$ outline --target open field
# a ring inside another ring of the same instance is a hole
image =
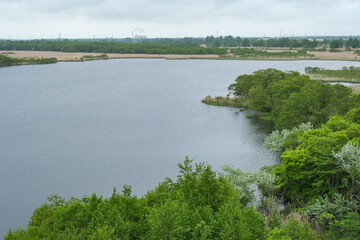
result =
[[[338,60],[360,60],[360,55],[359,57],[356,53],[348,51],[342,52],[324,52],[308,51],[309,54],[313,54],[315,56],[313,57],[319,59]]]
[[[360,83],[359,85],[355,85],[351,86],[351,88],[354,94],[359,94],[360,92]]]

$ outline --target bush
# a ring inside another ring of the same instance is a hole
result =
[[[268,240],[313,240],[320,239],[316,232],[311,227],[310,223],[300,215],[296,214],[293,214],[288,217],[280,228],[275,228],[270,232]]]

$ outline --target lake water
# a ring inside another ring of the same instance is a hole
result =
[[[359,83],[345,82],[329,82],[329,84],[334,85],[339,84],[350,87],[353,86],[360,85]]]
[[[262,144],[267,132],[259,125],[246,118],[246,113],[233,108],[209,106],[199,102],[206,95],[223,96],[227,94],[227,88],[239,74],[249,74],[256,70],[273,67],[283,70],[296,70],[303,73],[306,66],[338,69],[344,66],[359,66],[358,62],[326,61],[229,61],[195,60],[129,59],[117,60],[60,63],[49,65],[40,65],[0,68],[0,239],[10,228],[25,227],[34,209],[44,203],[50,194],[57,194],[64,197],[80,197],[94,193],[110,197],[114,186],[121,192],[123,184],[130,184],[133,188],[133,193],[140,196],[153,188],[166,177],[176,178],[178,172],[177,163],[181,162],[188,156],[196,161],[207,161],[219,172],[222,165],[227,164],[246,171],[253,171],[264,165],[271,165],[276,161],[276,157],[263,148]]]

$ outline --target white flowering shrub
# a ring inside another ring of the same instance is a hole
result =
[[[307,215],[315,217],[317,219],[321,219],[321,218],[330,214],[339,219],[344,217],[348,212],[355,211],[359,210],[359,201],[356,199],[351,200],[351,201],[347,199],[342,195],[336,192],[332,198],[329,198],[326,194],[324,197],[320,197],[317,199],[312,203],[306,206],[305,212]]]
[[[333,156],[337,161],[338,165],[347,172],[352,175],[353,174],[359,174],[360,172],[360,148],[358,144],[353,142],[349,142],[343,146],[340,152],[337,153],[333,152]]]
[[[239,195],[239,199],[242,204],[245,205],[254,202],[255,198],[255,189],[251,186],[254,182],[254,178],[252,173],[245,173],[243,172],[239,169],[235,169],[227,165],[223,165],[222,170],[226,173],[225,175],[228,180],[234,185]]]
[[[221,167],[225,173],[226,178],[234,185],[239,194],[239,199],[241,203],[245,205],[247,204],[254,203],[256,199],[255,194],[257,189],[261,192],[260,199],[262,203],[267,199],[276,198],[278,194],[278,190],[275,181],[275,176],[272,172],[272,166],[265,166],[254,172],[245,173],[238,169],[235,169],[227,165]]]
[[[266,139],[264,143],[265,148],[269,149],[271,152],[279,154],[283,152],[285,149],[285,143],[287,139],[290,135],[298,135],[303,133],[313,128],[313,125],[309,122],[307,123],[303,123],[298,126],[299,127],[294,127],[292,130],[284,129],[280,131],[278,130],[272,132]]]
[[[254,182],[256,183],[263,196],[269,196],[274,194],[277,188],[275,182],[275,176],[272,172],[272,167],[269,167],[265,166],[254,172],[253,175]]]

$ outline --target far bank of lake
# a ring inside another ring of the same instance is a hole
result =
[[[311,51],[307,52],[313,57],[306,56],[290,57],[255,57],[248,56],[250,57],[222,56],[214,54],[141,54],[130,54],[108,53],[75,52],[67,52],[45,51],[1,51],[0,54],[5,53],[7,56],[17,58],[55,58],[59,61],[79,61],[90,60],[105,59],[102,56],[106,55],[106,59],[126,59],[130,58],[161,59],[175,60],[184,59],[200,59],[223,60],[243,60],[276,61],[322,60],[351,61],[360,61],[360,57],[353,52],[319,52]],[[92,56],[89,58],[83,57],[85,56]],[[285,48],[284,51],[288,51]]]

